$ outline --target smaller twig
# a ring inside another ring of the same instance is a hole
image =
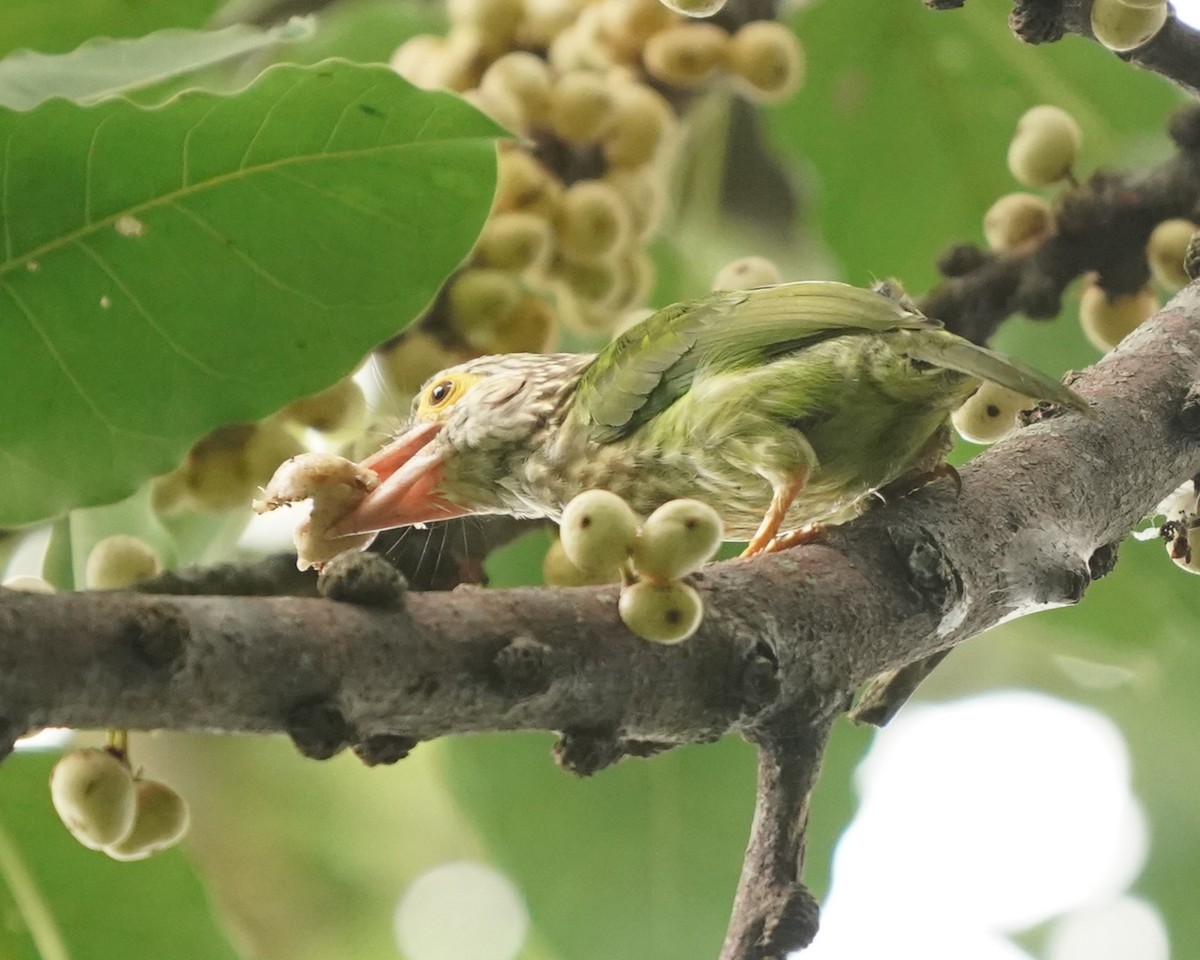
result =
[[[790,954],[807,946],[817,934],[820,906],[799,880],[804,859],[809,796],[815,783],[831,725],[831,717],[815,719],[796,710],[775,715],[768,726],[751,735],[759,744],[757,793],[755,813],[731,919],[719,960],[784,960]]]
[[[1200,97],[1200,32],[1180,21],[1172,10],[1167,22],[1153,38],[1135,50],[1115,55],[1143,69],[1156,73],[1173,82],[1194,97]],[[1055,43],[1069,33],[1095,41],[1091,26],[1092,0],[1016,0],[1009,18],[1009,25],[1015,35],[1027,44]],[[925,5],[933,10],[955,9],[964,5],[965,0],[924,0]]]
[[[1019,312],[1032,319],[1053,319],[1061,314],[1063,294],[1075,279],[1092,271],[1098,275],[1098,283],[1111,296],[1134,294],[1150,280],[1145,247],[1156,224],[1173,217],[1194,218],[1200,213],[1200,107],[1190,105],[1174,113],[1168,130],[1179,151],[1159,166],[1136,174],[1097,172],[1077,187],[1068,188],[1057,198],[1055,210],[1056,231],[1034,248],[1018,254],[985,251],[967,243],[953,246],[939,258],[938,267],[946,279],[917,301],[923,312],[944,322],[950,330],[981,344],[986,341],[1006,318]]]

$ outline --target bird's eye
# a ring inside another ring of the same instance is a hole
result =
[[[438,383],[431,388],[429,392],[429,399],[430,405],[435,406],[440,405],[446,401],[454,390],[454,385],[452,381],[446,380]]]

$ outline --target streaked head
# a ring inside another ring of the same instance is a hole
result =
[[[425,382],[415,399],[408,429],[361,464],[379,474],[382,484],[334,527],[337,535],[369,532],[495,510],[498,505],[497,487],[512,459],[526,456],[558,414],[591,356],[576,354],[507,354],[480,358],[439,372]]]

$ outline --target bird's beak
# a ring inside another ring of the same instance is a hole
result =
[[[430,444],[442,427],[442,423],[425,423],[414,427],[360,464],[379,475],[381,483],[351,511],[330,527],[329,535],[336,537],[375,532],[430,521],[451,519],[469,513],[468,508],[450,502],[435,492],[443,477],[444,452],[431,448]]]

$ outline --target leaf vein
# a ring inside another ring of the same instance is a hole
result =
[[[281,291],[294,295],[324,310],[334,310],[333,305],[323,302],[305,291],[291,286],[278,277],[254,257],[231,242],[227,237],[196,213],[177,202],[173,202],[171,206],[209,234],[228,250],[240,259],[256,274]]]
[[[16,293],[10,285],[4,285],[2,288],[26,317],[32,330],[42,342],[48,353],[74,388],[79,396],[96,417],[112,434],[123,432],[114,425],[95,402],[71,369],[28,305]]]
[[[259,139],[269,125],[273,114],[298,90],[303,86],[301,79],[297,79],[288,90],[287,90],[266,110],[258,127],[248,144],[237,168],[238,172],[244,170]]]
[[[77,240],[76,245],[90,257],[100,270],[106,274],[116,287],[121,292],[147,324],[169,347],[190,363],[213,378],[223,380],[232,380],[229,376],[214,368],[196,356],[176,341],[172,337],[152,316],[104,257],[82,240]]]
[[[20,254],[21,259],[35,259],[68,245],[81,237],[113,223],[121,215],[136,215],[155,208],[177,206],[180,199],[243,177],[327,159],[354,159],[392,151],[399,152],[436,145],[440,140],[422,143],[406,143],[367,147],[327,154],[306,154],[281,158],[250,168],[233,170],[194,184],[187,188],[169,192],[142,202],[90,224],[60,235],[32,250],[24,251]],[[494,143],[494,137],[481,136],[451,138],[457,142],[465,144],[475,142]],[[0,265],[0,278],[16,267],[11,251],[5,263]]]
[[[375,83],[362,92],[356,98],[345,105],[332,127],[329,135],[321,150],[322,154],[330,152],[333,143],[340,129],[341,125],[352,108],[361,104],[365,98],[381,86],[381,83]]]

